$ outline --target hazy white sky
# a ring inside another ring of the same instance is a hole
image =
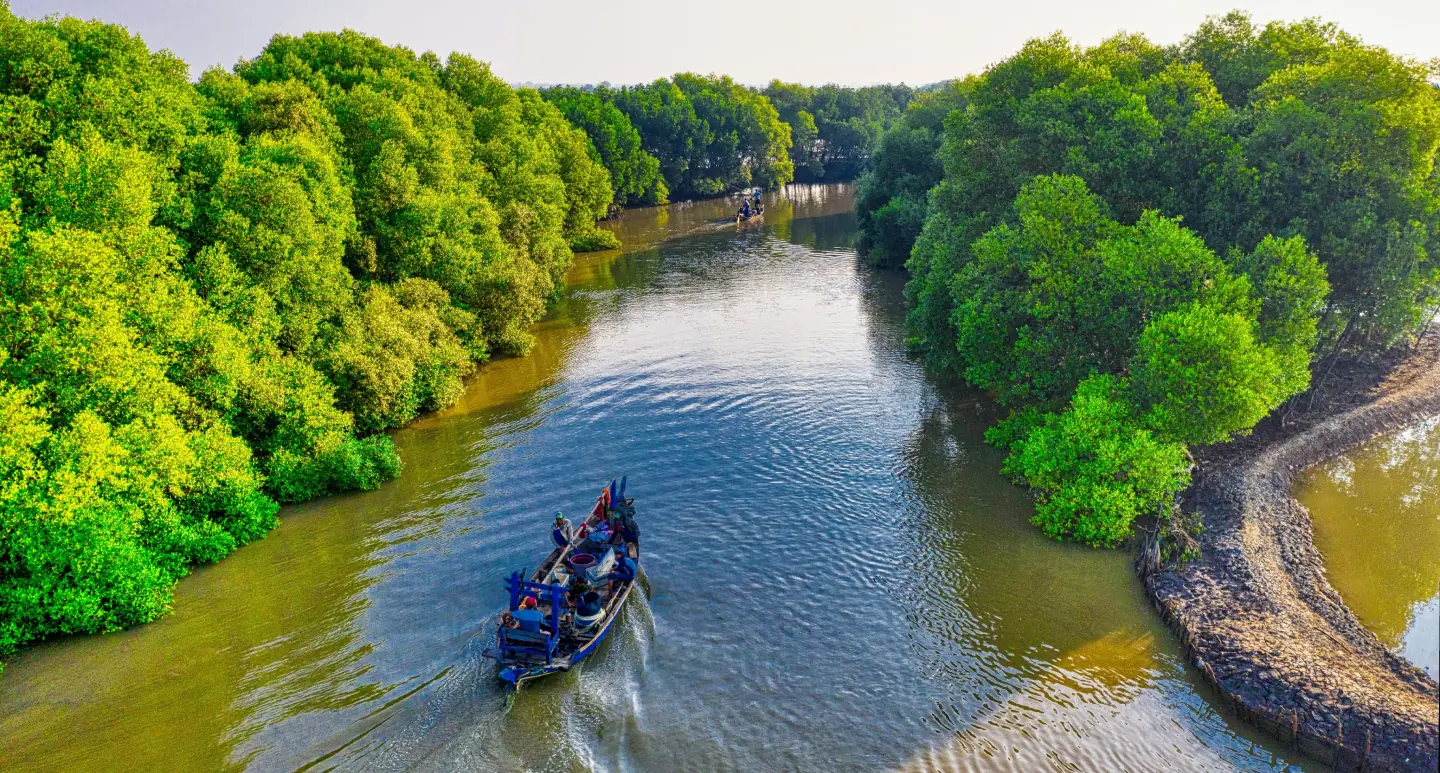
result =
[[[1121,29],[1142,32],[1160,44],[1178,41],[1208,16],[1237,8],[1238,0],[1080,2],[1076,0],[999,0],[954,2],[897,0],[753,0],[694,3],[647,0],[516,0],[506,3],[454,0],[252,0],[225,2],[190,0],[12,0],[12,10],[28,18],[60,13],[121,23],[142,36],[152,48],[168,48],[190,63],[195,76],[206,67],[256,55],[272,34],[350,28],[420,51],[463,51],[491,63],[498,76],[517,83],[642,82],[681,71],[729,73],[743,83],[762,84],[775,77],[790,81],[860,85],[887,82],[926,83],[978,71],[1013,52],[1027,39],[1061,30],[1081,44],[1093,44]],[[1253,0],[1242,6],[1260,21],[1320,16],[1371,42],[1424,60],[1440,55],[1440,1]]]

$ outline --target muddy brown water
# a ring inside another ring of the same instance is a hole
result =
[[[1311,513],[1315,542],[1323,557],[1330,581],[1360,621],[1387,646],[1434,677],[1440,677],[1440,418],[1387,437],[1380,438],[1313,468],[1296,481],[1296,497]]]
[[[0,680],[0,768],[6,771],[149,770],[603,771],[1299,770],[1227,714],[1191,671],[1149,605],[1124,553],[1058,545],[1029,524],[1029,497],[999,476],[1000,455],[981,441],[992,411],[981,398],[928,377],[904,353],[901,277],[867,270],[856,258],[852,188],[828,185],[770,194],[762,223],[724,223],[738,202],[720,200],[629,212],[614,224],[627,249],[578,259],[564,300],[539,327],[532,355],[487,365],[460,404],[394,434],[406,471],[382,489],[286,508],[274,533],[179,583],[173,615],[122,634],[52,641],[15,657]],[[611,639],[585,667],[527,689],[507,714],[492,664],[478,656],[504,599],[501,578],[544,557],[551,512],[581,513],[609,476],[625,473],[639,502],[646,592],[632,599]]]

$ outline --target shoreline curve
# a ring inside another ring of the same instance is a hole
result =
[[[1292,482],[1301,471],[1379,436],[1396,432],[1440,414],[1440,330],[1431,330],[1412,351],[1368,370],[1357,366],[1338,397],[1298,418],[1266,420],[1251,437],[1206,450],[1181,508],[1203,519],[1200,557],[1183,565],[1153,571],[1140,567],[1149,596],[1168,624],[1177,631],[1188,658],[1237,715],[1311,756],[1340,770],[1436,771],[1440,696],[1435,678],[1390,652],[1354,615],[1328,581],[1320,553],[1314,545],[1309,512],[1292,496]]]

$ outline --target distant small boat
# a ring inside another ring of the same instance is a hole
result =
[[[639,575],[638,532],[634,543],[619,542],[607,525],[613,519],[628,519],[633,525],[634,499],[624,497],[624,480],[618,486],[613,479],[577,532],[577,537],[570,545],[555,548],[527,581],[516,571],[505,580],[509,596],[509,611],[499,620],[494,644],[483,654],[499,662],[498,677],[518,691],[525,683],[572,668],[594,652],[605,638],[634,587]],[[528,620],[517,621],[517,614],[528,597],[536,601],[528,606],[541,614],[528,613]],[[633,572],[627,572],[622,560],[627,555],[633,563]]]
[[[748,215],[737,213],[735,220],[736,224],[740,224],[746,222],[760,219],[764,213],[764,208],[760,207],[751,211]]]

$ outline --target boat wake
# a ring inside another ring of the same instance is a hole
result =
[[[656,620],[649,603],[650,585],[642,572],[635,593],[602,648],[604,654],[568,672],[526,687],[508,707],[495,662],[481,656],[493,634],[499,611],[484,618],[450,664],[421,688],[376,712],[319,751],[303,769],[390,771],[449,771],[463,769],[532,771],[591,771],[599,773],[624,769],[625,750],[640,732],[644,716],[641,698],[645,671],[656,637]]]

